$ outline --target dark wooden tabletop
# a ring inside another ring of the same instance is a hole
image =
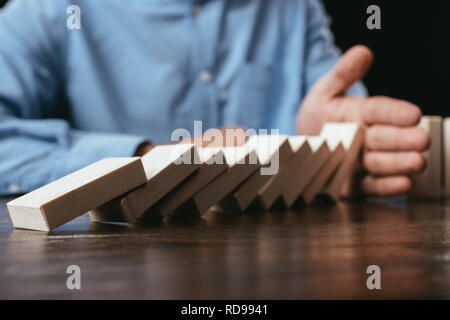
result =
[[[210,212],[201,220],[175,221],[137,226],[114,224],[91,224],[87,215],[83,216],[49,233],[13,229],[5,206],[7,199],[1,199],[0,204],[0,298],[76,298],[218,299],[389,298],[450,298],[450,202],[416,202],[396,201],[392,203],[339,203],[335,205],[321,205],[284,212],[234,214],[222,212]],[[66,284],[67,276],[66,269],[69,265],[78,265],[81,271],[81,290],[68,290]],[[381,290],[369,290],[366,285],[368,265],[378,265],[381,269]]]

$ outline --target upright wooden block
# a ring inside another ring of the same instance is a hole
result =
[[[240,147],[224,147],[223,150],[228,169],[193,197],[192,201],[189,205],[194,207],[197,212],[201,215],[207,212],[212,206],[217,204],[233,191],[254,172],[260,167],[255,150],[251,150],[246,146],[242,146]]]
[[[307,136],[293,136],[288,138],[288,142],[293,154],[291,157],[284,162],[281,162],[280,172],[270,180],[259,190],[257,200],[258,204],[265,210],[269,210],[281,195],[286,186],[289,182],[292,174],[297,168],[302,166],[312,154],[312,150],[307,142]]]
[[[281,199],[287,207],[291,207],[302,194],[316,174],[322,167],[330,157],[331,153],[327,143],[323,137],[308,137],[307,141],[311,148],[312,154],[302,166],[298,166],[291,174],[291,178],[282,193]]]
[[[66,176],[14,200],[7,204],[11,219],[15,228],[20,228],[44,231],[49,231],[93,209],[146,182],[146,175],[140,158],[106,158]]]
[[[302,195],[305,202],[308,204],[312,202],[317,194],[323,189],[327,182],[338,169],[344,159],[346,155],[345,149],[340,141],[334,138],[330,139],[331,140],[326,140],[331,153],[328,159],[325,163],[319,170],[310,183],[306,188]]]
[[[364,141],[364,133],[362,128],[356,123],[326,123],[323,128],[320,135],[328,140],[328,141],[336,143],[337,141],[341,142],[346,152],[345,158],[337,171],[326,185],[322,191],[336,201],[340,196],[341,190],[344,184],[350,177],[354,169]]]
[[[167,217],[183,204],[191,198],[204,187],[221,174],[229,167],[225,162],[222,148],[198,148],[198,151],[201,163],[200,168],[179,185],[158,203],[158,210],[163,217]]]
[[[442,118],[438,116],[423,116],[419,124],[419,126],[429,132],[431,139],[431,147],[425,152],[423,154],[427,161],[427,168],[421,173],[413,176],[413,188],[410,193],[414,198],[440,198],[443,194],[444,175],[442,168]]]
[[[444,184],[445,190],[445,196],[448,197],[450,196],[450,118],[445,118],[443,122],[443,136],[442,134],[443,142],[443,163],[442,167],[445,172],[445,180]]]
[[[148,182],[123,196],[116,199],[90,212],[90,216],[93,221],[114,222],[128,222],[133,223],[140,219],[143,214],[191,174],[199,167],[198,155],[195,146],[191,144],[178,144],[174,145],[164,145],[158,146],[142,157],[142,161]]]
[[[293,152],[288,141],[288,136],[284,135],[254,135],[248,140],[247,145],[249,149],[255,150],[259,161],[261,165],[260,169],[256,171],[246,180],[231,194],[221,202],[222,206],[231,210],[240,211],[245,211],[257,197],[260,190],[280,172],[280,166],[286,162],[289,158],[293,156]]]

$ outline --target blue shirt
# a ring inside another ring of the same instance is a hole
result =
[[[198,2],[188,0],[12,0],[0,13],[0,194],[27,192],[104,157],[133,155],[138,145],[149,139],[155,142],[169,141],[173,130],[177,128],[192,130],[194,120],[203,120],[203,130],[224,125],[241,125],[251,128],[279,129],[281,133],[294,134],[296,114],[303,98],[316,80],[332,68],[340,54],[334,44],[327,17],[321,3],[315,0],[213,0]],[[66,9],[71,5],[78,5],[81,10],[81,29],[69,29],[66,22],[72,16]],[[365,95],[365,88],[358,83],[349,92],[356,95]]]

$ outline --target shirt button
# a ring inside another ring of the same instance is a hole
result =
[[[203,70],[200,74],[200,80],[205,83],[210,83],[212,81],[213,77],[211,72],[207,70]]]
[[[9,192],[11,193],[15,193],[19,192],[20,188],[20,186],[19,185],[15,183],[11,183],[10,185],[9,183]]]

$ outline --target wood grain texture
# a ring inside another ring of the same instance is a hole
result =
[[[202,219],[190,221],[170,220],[158,224],[136,225],[92,223],[86,214],[48,233],[40,233],[13,228],[6,209],[6,200],[0,200],[0,299],[324,299],[393,299],[448,298],[450,294],[449,260],[450,244],[450,201],[416,201],[408,203],[401,199],[383,203],[351,203],[339,202],[334,206],[318,205],[293,210],[246,214],[231,214],[227,212],[209,211]],[[368,290],[366,286],[368,265],[380,265],[382,290]],[[67,266],[76,264],[81,268],[81,290],[67,290]]]
[[[51,230],[85,213],[146,182],[146,176],[140,158],[106,158],[55,181],[8,203],[8,208],[15,228],[21,228],[45,231]]]

